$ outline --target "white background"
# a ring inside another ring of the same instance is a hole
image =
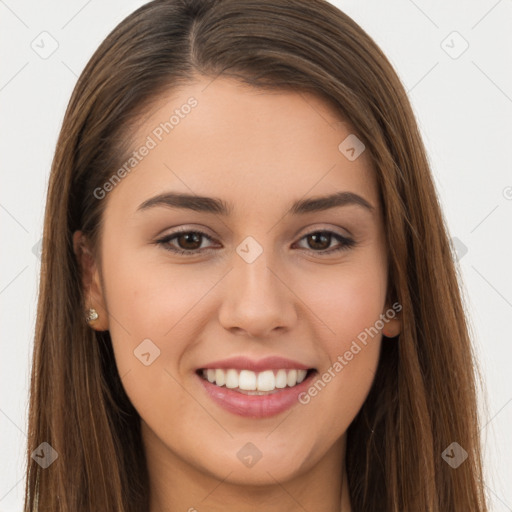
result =
[[[488,490],[492,512],[512,511],[512,446],[511,442],[512,422],[512,340],[508,323],[512,318],[511,236],[512,202],[512,4],[511,0],[433,1],[417,0],[333,1],[368,32],[392,62],[409,93],[427,148],[452,238],[456,236],[467,249],[460,262],[475,339],[488,394],[488,411],[481,411]],[[0,512],[21,511],[24,482],[26,423],[30,363],[36,308],[39,261],[34,248],[41,238],[47,182],[56,140],[67,102],[80,72],[101,41],[123,18],[145,2],[132,0],[92,0],[44,1],[0,0],[0,159],[1,165],[0,212],[2,257],[0,268],[1,353],[0,364]],[[44,30],[58,42],[57,50],[44,60],[30,46]],[[453,58],[462,48],[463,40],[452,32],[457,31],[470,46],[457,58]]]

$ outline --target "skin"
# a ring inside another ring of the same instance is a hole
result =
[[[297,360],[323,373],[348,349],[357,336],[391,306],[385,302],[388,283],[385,239],[375,177],[367,151],[351,162],[337,148],[352,131],[321,98],[306,93],[261,91],[229,79],[199,77],[197,82],[161,98],[135,134],[135,150],[155,128],[193,95],[199,103],[108,195],[101,244],[102,267],[80,248],[87,246],[79,231],[74,234],[75,250],[83,265],[88,303],[100,313],[92,328],[110,331],[118,370],[129,398],[140,415],[151,486],[151,511],[221,511],[256,512],[264,502],[266,512],[306,510],[321,512],[351,511],[345,466],[346,430],[365,401],[377,367],[382,333],[374,337],[307,405],[297,404],[284,413],[265,419],[242,418],[217,406],[204,391],[194,370],[212,361],[242,354],[256,360],[273,354]],[[165,190],[219,197],[234,206],[230,217],[160,206],[137,212],[138,205]],[[286,214],[291,201],[337,192],[348,191],[359,194],[376,208],[373,213],[355,204],[300,216]],[[213,248],[195,256],[175,255],[154,242],[180,226],[203,231],[214,240],[202,238],[196,244],[177,238],[167,244],[179,248]],[[327,255],[326,250],[340,245],[336,238],[317,246],[305,235],[324,229],[356,240],[357,246]],[[236,247],[249,235],[261,245],[263,253],[250,265],[236,253]],[[134,356],[134,350],[147,337],[160,349],[160,355],[147,367]],[[263,454],[253,467],[245,467],[236,454],[249,441]],[[383,334],[393,337],[400,332],[399,318],[386,323]]]

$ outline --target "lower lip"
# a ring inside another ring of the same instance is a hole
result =
[[[241,416],[255,418],[264,418],[274,416],[287,410],[295,404],[299,403],[298,398],[299,394],[305,391],[309,386],[311,381],[317,372],[313,371],[304,381],[293,387],[287,387],[274,393],[266,395],[246,395],[225,387],[220,387],[213,384],[196,374],[204,388],[213,401],[226,410],[234,414]]]

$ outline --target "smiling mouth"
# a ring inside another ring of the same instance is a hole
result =
[[[292,388],[301,383],[317,370],[313,368],[307,370],[299,369],[273,369],[260,372],[254,372],[249,370],[229,369],[220,369],[205,368],[196,370],[197,375],[203,379],[221,388],[226,388],[239,393],[249,395],[268,395],[281,392],[286,389]]]

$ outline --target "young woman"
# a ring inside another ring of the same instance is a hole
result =
[[[79,512],[278,511],[486,512],[476,400],[477,372],[449,241],[424,148],[406,93],[390,63],[369,36],[351,18],[322,0],[163,0],[148,3],[121,22],[100,46],[81,75],[67,109],[52,168],[45,219],[40,292],[32,376],[25,511]]]

